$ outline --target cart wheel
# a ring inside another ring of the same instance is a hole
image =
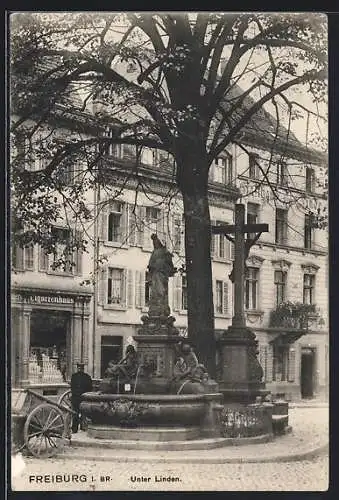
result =
[[[31,413],[28,414],[24,427],[24,439],[27,450],[33,455],[37,457],[51,457],[55,455],[64,443],[66,430],[64,417],[62,411],[50,404],[44,403],[33,409]]]
[[[59,397],[58,404],[60,405],[65,406],[70,409],[72,409],[71,396],[71,390],[67,390],[65,393],[64,392],[60,398]]]

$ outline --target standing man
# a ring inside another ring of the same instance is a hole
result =
[[[92,380],[89,374],[84,372],[84,363],[77,363],[77,372],[72,374],[71,381],[71,389],[72,397],[71,395],[72,408],[75,413],[72,420],[72,432],[75,433],[78,431],[79,423],[82,430],[82,423],[78,421],[80,420],[79,417],[80,410],[79,408],[81,400],[81,396],[83,393],[92,391]]]

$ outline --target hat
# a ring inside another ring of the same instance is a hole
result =
[[[86,365],[82,362],[78,362],[77,365],[77,367],[83,367]]]

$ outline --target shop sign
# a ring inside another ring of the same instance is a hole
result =
[[[37,303],[42,304],[44,303],[49,304],[47,303],[56,304],[73,304],[74,300],[72,297],[52,296],[34,295],[30,295],[25,297],[25,301],[29,303]]]

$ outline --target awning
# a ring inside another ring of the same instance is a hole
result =
[[[283,332],[279,333],[275,338],[270,341],[271,344],[280,345],[286,345],[291,344],[298,340],[301,336],[305,335],[308,332],[301,330],[296,330],[298,331],[293,331]]]

